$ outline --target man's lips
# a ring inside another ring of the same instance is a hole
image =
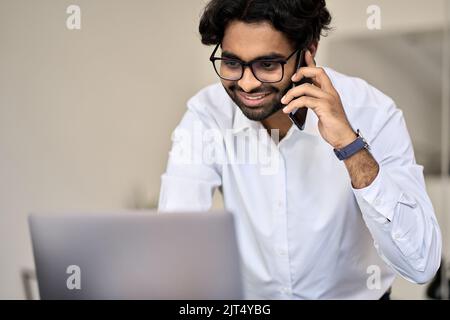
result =
[[[261,93],[247,94],[243,92],[238,91],[237,94],[242,102],[247,106],[251,107],[255,107],[259,106],[268,100],[268,97],[273,93],[271,92],[265,92]]]

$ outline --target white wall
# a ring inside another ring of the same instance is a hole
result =
[[[201,46],[197,32],[198,17],[206,0],[155,0],[151,1],[89,0],[66,1],[62,0],[0,0],[0,298],[24,298],[19,275],[21,268],[33,266],[26,216],[31,211],[102,210],[153,206],[158,198],[160,175],[164,170],[170,143],[170,134],[184,112],[186,100],[200,88],[217,80],[208,60],[211,48]],[[441,22],[443,0],[419,1],[384,0],[379,2],[383,9],[383,31],[413,28],[429,28]],[[365,7],[378,1],[333,0],[328,2],[335,18],[336,31],[329,38],[335,39],[356,33],[365,33]],[[80,5],[82,12],[82,29],[78,31],[67,31],[65,24],[67,6],[74,3]],[[322,44],[319,61],[326,66],[329,55],[326,38]]]
[[[147,206],[156,203],[159,191],[160,175],[164,169],[170,142],[170,134],[184,111],[186,100],[203,86],[216,80],[208,61],[210,49],[201,46],[197,32],[198,19],[204,0],[177,1],[173,0],[147,1],[92,0],[80,1],[46,1],[0,0],[0,272],[0,298],[24,298],[19,276],[20,268],[33,266],[26,216],[31,211],[88,210],[103,210]],[[80,5],[82,12],[81,31],[66,30],[66,7],[74,3]]]

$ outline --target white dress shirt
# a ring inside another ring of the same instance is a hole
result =
[[[260,122],[248,120],[230,98],[220,83],[205,88],[188,101],[186,113],[173,135],[173,144],[166,171],[163,175],[159,203],[159,212],[204,211],[211,208],[213,192],[217,187],[222,192],[226,209],[234,215],[242,265],[245,299],[378,299],[390,288],[396,273],[417,284],[431,280],[439,266],[441,255],[441,236],[432,205],[426,191],[422,166],[416,164],[412,145],[402,113],[391,99],[361,79],[346,76],[328,68],[324,68],[340,96],[348,119],[354,130],[360,129],[380,167],[378,175],[370,185],[362,189],[353,189],[345,164],[338,160],[331,146],[319,135],[317,117],[312,110],[308,110],[305,130],[301,131],[294,124],[279,144],[271,138]]]

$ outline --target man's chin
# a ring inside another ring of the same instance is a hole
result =
[[[274,113],[272,110],[272,106],[265,106],[251,107],[243,105],[239,105],[239,107],[245,116],[249,119],[255,121],[260,121],[264,120]]]
[[[261,121],[266,119],[275,113],[279,108],[280,102],[275,98],[260,105],[253,106],[249,106],[244,103],[236,93],[231,90],[227,90],[228,94],[246,117],[251,120],[256,121]]]

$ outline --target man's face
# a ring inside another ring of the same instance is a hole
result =
[[[284,67],[284,77],[280,82],[274,83],[263,83],[256,79],[249,67],[245,68],[243,76],[239,81],[231,81],[220,79],[223,85],[230,97],[242,111],[245,116],[251,120],[260,121],[267,118],[282,108],[281,99],[284,95],[291,87],[292,83],[290,79],[295,72],[296,56],[293,56]],[[271,56],[275,54],[280,56],[285,60],[295,49],[285,35],[273,28],[270,23],[266,23],[250,24],[238,21],[234,21],[227,26],[222,43],[222,52],[232,55],[246,62],[262,57]]]

